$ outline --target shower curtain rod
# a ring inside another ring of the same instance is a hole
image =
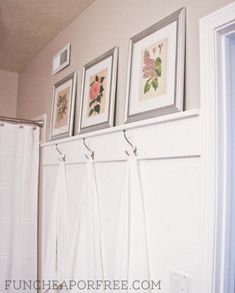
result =
[[[37,126],[41,128],[43,128],[44,124],[44,121],[42,120],[32,120],[24,119],[20,119],[9,117],[0,116],[0,121],[13,123],[20,124],[28,124]]]

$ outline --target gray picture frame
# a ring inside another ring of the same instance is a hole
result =
[[[114,47],[103,54],[97,58],[86,64],[83,68],[83,74],[82,83],[81,98],[80,113],[78,129],[78,133],[80,134],[97,130],[105,128],[112,127],[114,124],[115,114],[116,94],[117,74],[118,52],[118,47]],[[85,88],[87,85],[85,84],[86,78],[86,74],[87,70],[95,66],[109,57],[112,57],[111,74],[110,91],[108,111],[108,119],[105,121],[89,126],[83,127],[82,124],[84,118],[83,117],[83,113]]]
[[[65,77],[61,80],[54,84],[53,91],[52,106],[51,111],[50,128],[49,139],[50,141],[65,138],[73,135],[73,134],[75,112],[76,89],[78,72],[74,71]],[[55,111],[56,89],[62,85],[69,80],[72,80],[72,90],[71,95],[70,110],[69,125],[68,130],[62,133],[58,134],[57,135],[53,134],[53,126]]]
[[[186,15],[186,8],[183,7],[140,33],[139,33],[130,39],[129,50],[128,70],[127,77],[126,99],[125,112],[125,123],[127,123],[150,118],[176,112],[183,111],[184,103],[184,88],[185,76],[184,78],[185,70],[185,37]],[[131,84],[132,66],[134,61],[133,58],[133,52],[135,44],[159,30],[174,22],[178,23],[177,24],[176,37],[176,55],[174,93],[174,102],[170,105],[141,112],[142,113],[130,114],[130,94],[132,85]]]

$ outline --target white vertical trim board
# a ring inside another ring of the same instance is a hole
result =
[[[202,141],[204,141],[202,151],[202,178],[203,182],[202,186],[205,199],[205,210],[206,220],[205,235],[208,235],[208,242],[204,244],[203,256],[204,262],[202,266],[205,275],[204,284],[204,292],[225,293],[233,293],[230,289],[231,277],[229,281],[228,255],[230,239],[228,231],[230,206],[231,193],[230,188],[230,178],[231,174],[230,165],[230,126],[231,122],[229,108],[228,77],[227,72],[228,66],[227,51],[229,33],[233,32],[235,27],[235,1],[231,4],[211,14],[200,20],[200,37],[201,93],[201,112],[203,136]]]

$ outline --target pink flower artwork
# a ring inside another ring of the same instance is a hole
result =
[[[89,95],[88,100],[89,98],[88,109],[88,117],[96,115],[98,115],[104,111],[105,97],[105,93],[107,74],[107,69],[105,69],[98,73],[97,73],[90,78],[89,91]]]
[[[159,48],[159,52],[156,57],[151,57],[150,54],[149,50],[146,49],[144,52],[143,61],[143,66],[142,70],[144,79],[147,79],[144,86],[144,95],[152,89],[156,92],[156,91],[159,86],[159,77],[161,77],[162,61],[161,57],[160,57],[163,44],[160,44]],[[155,56],[155,54],[157,50],[154,48],[153,52]]]
[[[97,97],[99,93],[100,89],[100,85],[98,81],[96,81],[91,85],[90,90],[90,99],[95,100]]]

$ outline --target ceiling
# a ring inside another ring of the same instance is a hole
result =
[[[96,0],[0,0],[0,69],[10,71],[18,72],[29,62],[65,27],[87,8],[87,7]]]

